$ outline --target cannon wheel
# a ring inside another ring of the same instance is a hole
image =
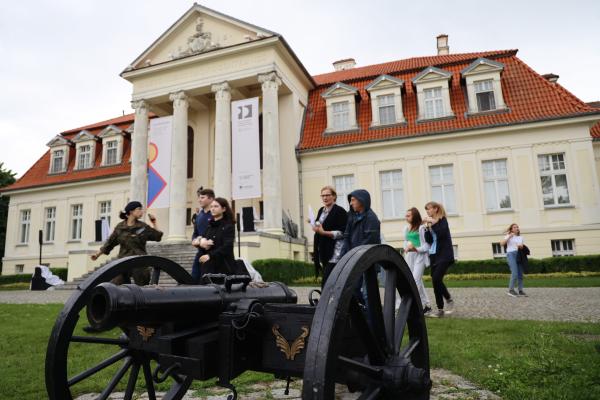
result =
[[[142,369],[148,394],[151,400],[156,399],[150,368],[150,360],[145,354],[133,351],[128,348],[128,339],[126,334],[122,334],[118,339],[97,337],[92,334],[88,336],[73,336],[80,312],[87,305],[91,292],[98,284],[109,281],[120,274],[141,267],[154,266],[152,276],[151,284],[158,284],[160,270],[165,272],[181,284],[192,284],[192,279],[188,272],[178,264],[170,260],[154,256],[132,256],[113,261],[96,271],[78,287],[68,300],[57,318],[50,336],[46,355],[45,372],[47,392],[50,400],[69,400],[73,398],[71,391],[72,386],[92,376],[101,370],[122,360],[123,364],[97,399],[107,399],[126,373],[130,370],[125,396],[126,400],[132,398],[140,369]],[[101,344],[115,347],[115,354],[92,367],[72,377],[67,377],[69,349],[71,343]],[[193,380],[184,376],[172,374],[175,382],[162,400],[181,399]]]
[[[389,245],[368,245],[355,248],[342,258],[329,276],[316,310],[308,342],[304,372],[303,400],[333,400],[336,381],[346,383],[351,390],[363,391],[359,399],[428,399],[431,385],[429,370],[429,354],[426,328],[419,295],[412,273],[401,255]],[[365,354],[356,358],[356,348],[350,349],[342,344],[350,330]],[[354,292],[362,276],[366,293],[366,307],[361,305]],[[385,270],[386,275],[382,305],[377,278],[377,265]],[[401,300],[399,310],[395,307],[397,294]],[[351,349],[355,354],[349,355]]]

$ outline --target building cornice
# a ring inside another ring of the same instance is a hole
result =
[[[125,178],[129,179],[130,174],[128,171],[127,173],[123,173],[112,175],[108,177],[86,178],[75,181],[46,184],[39,185],[10,190],[4,190],[0,191],[0,195],[2,196],[6,195],[11,196],[19,194],[25,194],[48,190],[49,188],[53,189],[64,188],[64,189],[83,186],[89,184],[95,184],[122,180]]]

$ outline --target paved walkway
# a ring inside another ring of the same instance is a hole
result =
[[[453,318],[488,318],[516,320],[574,321],[579,322],[600,322],[600,287],[588,288],[526,288],[529,297],[511,297],[506,294],[506,289],[498,288],[454,288],[449,290],[456,301],[455,311],[452,315]],[[39,292],[25,291],[0,291],[0,303],[64,303],[71,295],[72,291],[43,291]],[[305,287],[294,287],[300,303],[307,303],[308,294],[311,288]],[[430,299],[434,300],[432,289],[427,289]]]

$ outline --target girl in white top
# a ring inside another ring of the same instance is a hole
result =
[[[430,302],[424,286],[422,277],[424,270],[429,264],[429,250],[430,246],[425,239],[425,225],[422,224],[422,219],[417,208],[413,207],[408,210],[406,214],[406,220],[408,224],[404,230],[404,256],[407,263],[413,274],[414,279],[418,289],[424,313],[431,311]]]
[[[522,264],[518,262],[518,253],[519,249],[523,248],[523,238],[520,234],[519,226],[515,223],[512,223],[509,227],[503,240],[501,240],[500,245],[502,246],[506,245],[506,252],[507,260],[511,273],[511,277],[509,283],[509,290],[507,294],[512,297],[523,296],[527,296],[523,290],[523,268]],[[515,290],[515,284],[518,284],[518,294]]]

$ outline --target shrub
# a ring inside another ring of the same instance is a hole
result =
[[[262,259],[253,261],[252,265],[262,276],[263,280],[267,282],[276,281],[282,282],[286,284],[290,284],[294,281],[303,278],[314,276],[314,265],[306,262],[284,259],[273,258],[271,259]]]
[[[66,268],[50,268],[51,273],[57,276],[62,280],[66,282],[67,280],[68,273],[68,269]]]
[[[585,256],[559,257],[552,257],[540,259],[529,258],[527,273],[575,272],[600,272],[600,255],[587,255]],[[507,273],[509,270],[505,259],[491,259],[487,260],[472,260],[458,261],[448,269],[448,274],[481,273]]]
[[[30,274],[16,274],[12,275],[4,275],[0,276],[0,285],[17,283],[24,282],[30,282],[31,280],[32,275]]]

